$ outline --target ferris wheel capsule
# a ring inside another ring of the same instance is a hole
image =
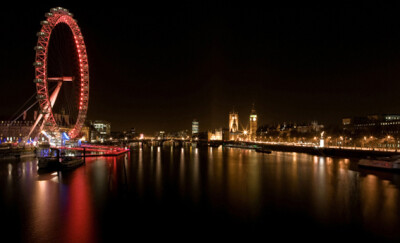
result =
[[[37,32],[36,36],[39,37],[48,35],[44,32]]]
[[[44,20],[39,23],[42,25],[47,25],[50,23],[48,21]]]
[[[43,83],[43,79],[38,78],[34,79],[33,83],[34,82],[35,83]]]
[[[44,95],[37,95],[37,97],[35,97],[39,100],[42,100],[46,98]]]
[[[51,12],[49,12],[45,14],[45,17],[52,17],[53,15],[53,13]]]
[[[42,46],[35,46],[34,49],[36,51],[40,50],[44,50],[45,48]]]
[[[43,63],[39,61],[37,61],[33,63],[33,66],[38,67],[44,66],[43,65]]]

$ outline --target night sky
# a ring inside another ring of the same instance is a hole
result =
[[[33,6],[17,6],[1,9],[1,37],[0,118],[7,119],[35,92],[33,63],[35,54],[36,34],[40,29],[40,22],[51,7],[61,6],[69,9],[77,20],[85,39],[88,53],[90,74],[90,93],[88,119],[109,120],[114,131],[135,127],[137,131],[152,134],[157,130],[176,131],[190,128],[192,119],[198,118],[201,130],[228,126],[228,114],[233,108],[239,112],[240,123],[246,127],[253,102],[259,116],[259,124],[287,121],[308,122],[314,120],[327,124],[339,124],[342,117],[381,113],[400,113],[400,9],[344,9],[280,9],[243,6],[236,7],[194,4],[190,5],[142,6],[135,4],[131,6],[121,5],[114,7],[109,2],[103,5],[90,6],[66,4],[40,4]]]

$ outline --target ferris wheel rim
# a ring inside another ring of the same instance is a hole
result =
[[[74,41],[77,52],[79,64],[79,71],[80,89],[78,105],[78,115],[74,127],[68,132],[69,138],[76,138],[79,134],[84,124],[86,118],[89,98],[89,68],[86,47],[81,31],[76,21],[73,17],[73,14],[64,8],[59,7],[57,8],[52,8],[49,12],[45,14],[46,20],[40,22],[42,26],[40,32],[37,33],[38,41],[34,49],[36,52],[34,65],[35,69],[35,77],[34,82],[36,85],[36,92],[41,114],[42,114],[47,118],[43,121],[44,125],[44,130],[54,132],[58,132],[60,129],[55,119],[49,94],[47,70],[48,52],[50,37],[53,30],[58,24],[63,23],[67,25],[73,34]]]

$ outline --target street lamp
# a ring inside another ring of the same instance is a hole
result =
[[[340,141],[341,139],[340,143],[340,147],[339,145],[340,149],[343,145],[343,136],[340,136]]]

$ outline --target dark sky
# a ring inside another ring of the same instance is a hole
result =
[[[287,121],[318,121],[326,124],[339,123],[342,117],[381,113],[400,113],[400,9],[358,8],[327,9],[264,8],[256,6],[242,6],[238,7],[202,5],[202,4],[153,6],[155,4],[112,7],[111,2],[93,6],[61,4],[72,12],[80,25],[87,47],[90,69],[90,97],[88,119],[109,120],[112,124],[112,130],[128,129],[134,127],[140,132],[151,133],[157,130],[175,131],[190,128],[192,119],[197,118],[200,122],[200,130],[228,126],[228,112],[233,108],[239,112],[239,120],[245,127],[253,102],[258,113],[260,124]],[[0,116],[8,118],[35,92],[33,67],[36,32],[40,30],[40,21],[44,19],[44,13],[56,5],[39,4],[31,7],[2,8],[0,22],[2,37],[0,41],[1,47]]]

